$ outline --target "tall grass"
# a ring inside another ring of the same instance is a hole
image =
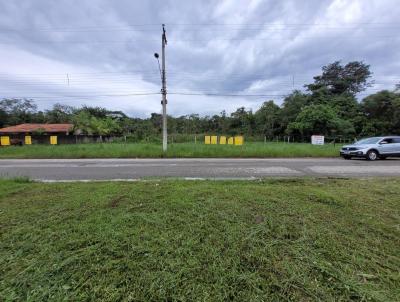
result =
[[[131,183],[71,183],[65,184],[21,183],[8,180],[0,182],[0,301],[7,301],[400,301],[399,256],[400,179],[345,180],[319,179],[292,179],[288,180],[242,181],[150,181]]]
[[[236,158],[257,157],[255,158],[274,157],[333,157],[338,155],[339,150],[339,146],[330,145],[319,146],[303,143],[246,143],[242,146],[222,145],[205,145],[201,143],[196,144],[192,143],[177,143],[169,145],[167,154],[163,154],[160,144],[143,144],[106,143],[102,144],[89,144],[59,145],[55,146],[45,145],[37,145],[17,147],[4,147],[0,148],[0,158],[103,158],[159,158],[163,157],[176,158],[200,158],[213,157],[220,158],[225,157]]]

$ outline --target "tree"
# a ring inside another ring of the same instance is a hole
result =
[[[244,107],[241,107],[231,114],[230,134],[232,135],[237,134],[243,134],[252,135],[252,131],[254,127],[254,118],[253,114],[251,110],[247,111]]]
[[[295,121],[298,115],[304,107],[308,105],[310,101],[309,95],[307,95],[297,90],[295,90],[283,100],[282,108],[280,112],[281,133],[283,133],[287,128],[290,123]]]
[[[313,105],[315,104],[304,107],[301,111],[295,121],[289,124],[288,128],[290,133],[297,131],[302,135],[308,135],[319,134],[328,136],[334,134],[347,134],[354,133],[354,129],[350,122],[339,118],[336,111],[328,105]]]
[[[8,116],[6,112],[2,109],[0,109],[0,127],[5,127],[3,126],[7,125],[8,120]]]
[[[86,111],[79,111],[73,116],[72,120],[74,127],[74,132],[79,133],[91,135],[94,134],[93,131],[91,123],[91,115]]]
[[[150,122],[151,122],[154,128],[157,132],[157,133],[161,133],[162,129],[162,115],[157,113],[152,113],[150,118]]]
[[[260,109],[254,114],[257,128],[258,132],[271,139],[276,133],[279,129],[280,124],[279,115],[281,110],[279,106],[275,104],[271,99],[270,101],[264,102]]]
[[[63,105],[58,103],[52,106],[54,107],[50,110],[46,110],[45,115],[46,121],[49,123],[66,123],[71,122],[73,115],[76,110],[76,109],[71,106],[65,105]]]
[[[229,131],[230,122],[228,116],[227,118],[226,111],[224,110],[222,110],[220,114],[221,115],[219,119],[219,124],[220,130],[222,134],[227,134]]]
[[[202,131],[201,122],[200,118],[198,114],[192,114],[187,117],[188,121],[188,129],[187,133],[192,133],[197,134],[201,132]]]
[[[90,119],[90,126],[93,134],[97,134],[101,136],[114,135],[121,134],[121,128],[116,121],[109,117],[102,119],[92,116]]]
[[[364,90],[372,84],[367,80],[371,77],[370,66],[358,61],[350,62],[344,66],[342,66],[339,60],[322,68],[323,72],[322,75],[316,76],[315,75],[313,84],[306,85],[309,91],[313,92],[325,87],[333,94],[340,94],[345,93],[356,94]]]
[[[359,114],[361,109],[359,104],[357,100],[354,95],[346,93],[339,95],[332,96],[331,103],[332,108],[334,108],[338,114],[339,117],[349,121],[351,121]]]
[[[362,111],[365,117],[366,122],[362,131],[364,135],[385,135],[393,133],[400,133],[400,94],[392,91],[384,90],[371,95],[363,99],[361,103]]]
[[[98,118],[105,118],[107,117],[109,112],[107,109],[100,107],[94,107],[86,106],[86,105],[77,111],[84,111],[88,113],[91,116]]]
[[[327,87],[323,87],[313,92],[309,97],[309,104],[318,105],[328,105],[335,109],[339,116],[340,117],[345,119],[350,120],[360,112],[360,106],[356,98],[353,94],[348,93],[334,94],[329,91]]]
[[[37,111],[37,107],[32,100],[24,99],[4,99],[0,101],[0,110],[7,114],[7,125],[14,125],[22,123],[28,123],[34,121],[34,115]]]

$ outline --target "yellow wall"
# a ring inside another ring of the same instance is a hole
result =
[[[57,136],[50,136],[50,144],[52,145],[56,145],[57,143]]]
[[[205,136],[205,144],[218,144],[218,143],[222,145],[226,144],[233,145],[243,145],[244,141],[244,137],[242,136],[229,137],[229,138],[225,136],[220,136],[218,140],[218,136]]]
[[[10,144],[10,140],[9,136],[1,136],[0,139],[0,145],[5,146],[9,146]]]
[[[243,136],[235,136],[234,141],[236,146],[237,145],[243,145]]]
[[[25,136],[25,145],[31,145],[32,143],[31,136]]]

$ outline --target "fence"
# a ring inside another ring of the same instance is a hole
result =
[[[56,144],[74,144],[97,143],[161,143],[162,141],[161,135],[155,135],[140,139],[134,136],[111,136],[89,135],[57,135]],[[26,135],[21,134],[17,135],[1,135],[0,145],[24,145],[49,144],[51,143],[49,135]],[[311,143],[311,137],[287,136],[275,136],[271,137],[256,135],[251,136],[245,136],[246,142],[268,143],[272,142],[289,143]],[[204,144],[206,134],[170,134],[168,137],[168,144],[181,143],[187,143]],[[333,137],[325,136],[325,143],[342,144],[354,143],[355,137]],[[233,144],[230,138],[235,136],[233,135],[219,134],[217,133],[212,136],[216,136],[219,144]]]
[[[250,136],[244,135],[246,142],[257,143],[269,143],[273,142],[286,143],[311,143],[311,137],[306,136],[302,137],[298,136],[275,136],[271,137],[256,135],[258,136]],[[204,139],[207,134],[198,134],[188,135],[176,134],[172,134],[168,136],[168,143],[203,143],[206,141]],[[356,138],[354,137],[341,137],[325,136],[325,143],[328,144],[330,143],[335,144],[346,144],[353,143]],[[218,136],[220,141],[222,137],[226,137],[226,144],[228,144],[229,137],[234,137],[234,135],[216,134],[213,136]],[[154,142],[161,142],[161,139],[157,140]]]

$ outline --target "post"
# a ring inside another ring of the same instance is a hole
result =
[[[165,27],[164,23],[162,26],[163,27],[162,42],[162,91],[161,89],[162,95],[162,101],[163,123],[163,152],[167,152],[167,113],[166,109],[167,101],[166,94],[167,96],[166,83],[165,61],[165,47],[167,43]]]

